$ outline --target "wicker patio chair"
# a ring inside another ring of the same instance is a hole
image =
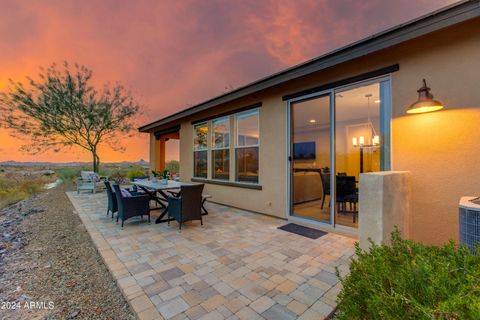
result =
[[[110,183],[111,182],[105,181],[104,182],[106,188],[108,201],[107,206],[107,216],[111,211],[112,219],[114,218],[114,213],[117,212],[118,212],[118,206],[116,196],[114,192]]]
[[[120,218],[121,222],[121,226],[123,229],[124,221],[132,217],[139,216],[143,219],[144,215],[148,216],[148,223],[150,223],[150,210],[149,205],[150,197],[147,195],[138,195],[124,196],[121,191],[120,187],[118,185],[114,185],[115,194],[117,201],[118,206],[117,223]]]
[[[179,229],[181,229],[182,223],[187,221],[194,220],[200,220],[202,226],[203,225],[202,214],[202,193],[204,186],[203,184],[195,184],[197,185],[181,186],[180,192],[178,197],[172,196],[168,196],[168,217],[170,223],[170,217],[173,217],[179,224]]]

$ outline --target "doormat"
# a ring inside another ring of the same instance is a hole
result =
[[[290,223],[283,226],[279,227],[278,228],[278,229],[289,232],[306,237],[310,238],[311,239],[317,239],[327,234],[328,233],[319,230],[299,225],[292,223]]]

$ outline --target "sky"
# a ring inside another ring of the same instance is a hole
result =
[[[93,82],[99,86],[106,82],[124,84],[143,107],[143,113],[137,120],[139,125],[148,123],[242,85],[313,58],[334,49],[455,2],[450,0],[198,0],[127,0],[71,1],[67,0],[23,1],[0,0],[0,91],[8,90],[8,80],[23,81],[29,76],[35,79],[40,68],[65,61],[82,64],[93,70]],[[7,130],[0,128],[0,160],[65,162],[70,161],[90,161],[89,153],[75,148],[33,155],[20,152],[19,147],[26,142],[12,137]],[[123,141],[124,152],[112,151],[105,146],[101,148],[100,155],[102,162],[148,160],[148,134],[137,134]],[[173,145],[167,153],[167,160],[178,157],[178,148]]]

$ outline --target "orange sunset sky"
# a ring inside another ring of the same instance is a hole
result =
[[[0,92],[8,87],[8,79],[24,81],[26,76],[36,77],[40,66],[48,66],[55,62],[61,64],[64,60],[85,65],[94,71],[94,83],[120,82],[130,89],[134,96],[145,108],[139,124],[152,121],[221,93],[228,87],[236,87],[312,58],[333,49],[455,2],[450,0],[290,0],[246,0],[146,1],[142,0],[78,1],[16,1],[0,0]],[[19,147],[23,142],[10,136],[8,131],[0,128],[0,160],[65,162],[63,161],[90,161],[90,154],[76,148],[57,153],[50,152],[33,156],[20,152]],[[100,154],[102,162],[148,160],[148,136],[140,134],[123,142],[126,152],[117,152],[104,148]],[[176,150],[171,150],[166,159],[175,158]]]

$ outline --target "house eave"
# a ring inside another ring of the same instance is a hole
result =
[[[466,0],[440,9],[418,18],[391,28],[325,54],[308,61],[263,78],[246,85],[183,110],[138,128],[139,132],[148,132],[157,127],[173,123],[184,118],[209,109],[284,83],[352,60],[422,36],[480,16],[480,0]]]

